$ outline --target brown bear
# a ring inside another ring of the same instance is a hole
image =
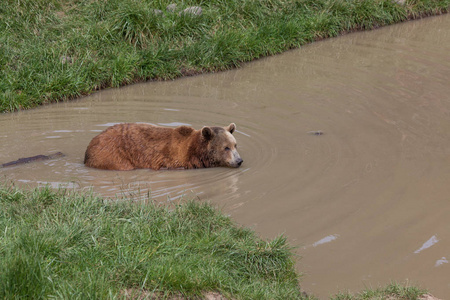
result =
[[[236,141],[232,134],[237,126],[233,123],[226,127],[204,127],[200,130],[196,130],[191,127],[185,126],[174,128],[166,128],[148,124],[134,123],[124,123],[110,127],[92,139],[86,150],[84,162],[86,166],[110,170],[128,170],[146,168],[157,170],[162,168],[173,169],[186,168],[184,169],[215,167],[223,166],[230,167],[239,167],[243,161],[237,151]]]

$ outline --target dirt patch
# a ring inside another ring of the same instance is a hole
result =
[[[205,299],[208,300],[226,300],[229,299],[220,294],[216,292],[210,292],[205,294]],[[425,299],[428,300],[433,300],[431,299]]]
[[[438,298],[433,296],[434,295],[429,294],[425,294],[421,296],[420,295],[419,300],[442,300]]]
[[[418,298],[416,299],[421,300],[443,300],[438,298],[437,298],[430,294],[424,294]],[[399,298],[398,296],[392,295],[387,297],[386,300],[399,300],[404,299],[403,297]]]
[[[140,300],[149,299],[153,300],[160,299],[177,300],[196,299],[201,300],[199,299],[210,300],[233,300],[226,297],[217,292],[206,292],[200,297],[193,297],[187,298],[181,294],[174,294],[170,295],[162,292],[156,292],[137,289],[126,289],[121,292],[121,297],[124,297],[125,299]],[[428,300],[435,300],[433,299],[425,299]]]

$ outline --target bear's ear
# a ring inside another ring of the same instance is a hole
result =
[[[201,133],[202,131],[202,136],[207,140],[211,140],[214,134],[211,128],[206,126],[202,128]]]
[[[236,125],[233,123],[230,124],[230,125],[225,128],[225,129],[231,133],[232,134],[235,130],[236,129]]]

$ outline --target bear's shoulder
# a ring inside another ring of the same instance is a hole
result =
[[[183,136],[188,136],[192,134],[195,130],[191,127],[187,126],[180,126],[175,129],[176,132]]]

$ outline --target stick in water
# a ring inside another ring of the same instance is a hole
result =
[[[57,152],[49,155],[38,155],[30,157],[22,158],[17,159],[19,160],[9,162],[4,164],[0,165],[2,168],[14,166],[21,164],[25,164],[27,163],[45,160],[53,159],[62,157],[66,156],[61,152]]]

